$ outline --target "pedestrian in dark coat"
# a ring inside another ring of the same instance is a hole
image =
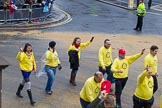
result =
[[[73,69],[78,70],[79,64],[79,62],[78,51],[74,50],[70,50],[68,53],[69,55],[70,69]]]
[[[75,37],[71,45],[69,46],[68,51],[68,54],[71,54],[68,56],[72,55],[71,56],[72,61],[72,62],[70,62],[70,67],[72,70],[71,71],[70,82],[69,80],[70,84],[72,84],[74,86],[76,86],[76,84],[75,80],[79,65],[79,62],[81,50],[89,46],[92,42],[94,38],[93,36],[89,41],[88,41],[84,43],[82,43],[80,38],[79,37]],[[75,54],[73,54],[69,53],[69,51],[75,51],[73,50],[77,51],[75,53],[77,52],[78,55],[76,56]],[[72,56],[74,55],[75,55],[73,58]],[[76,60],[72,60],[75,58]],[[76,62],[74,63],[72,63],[74,61]]]

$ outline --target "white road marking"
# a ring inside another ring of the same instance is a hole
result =
[[[162,14],[157,13],[153,12],[146,12],[149,14],[155,15],[162,16]]]

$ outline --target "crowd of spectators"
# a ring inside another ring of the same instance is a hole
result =
[[[54,0],[0,0],[0,9],[5,9],[5,8],[9,9],[9,7],[12,3],[12,6],[14,3],[14,7],[12,7],[17,9],[18,7],[18,9],[25,8],[30,8],[28,7],[32,5],[32,8],[35,8],[42,7],[46,5],[50,7]]]

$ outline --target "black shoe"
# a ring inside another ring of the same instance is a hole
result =
[[[33,102],[32,100],[31,105],[34,106],[36,102],[34,100]]]
[[[23,96],[19,93],[17,91],[16,95],[20,98],[23,98]]]
[[[132,29],[135,30],[137,30],[137,28]]]
[[[77,86],[75,82],[70,83],[74,86]]]

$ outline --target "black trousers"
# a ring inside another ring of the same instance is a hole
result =
[[[136,29],[141,31],[142,30],[143,20],[143,16],[138,16],[137,21]]]
[[[150,103],[144,103],[140,101],[138,101],[134,99],[133,100],[133,108],[151,108],[151,107],[153,103],[154,102]],[[140,100],[140,99],[139,98],[139,100]]]
[[[116,100],[116,104],[121,105],[121,98],[122,90],[123,90],[128,79],[128,77],[126,78],[115,78],[115,90]]]
[[[111,70],[111,65],[110,65],[106,67],[106,70],[103,70],[102,67],[99,67],[99,71],[103,73],[103,76],[106,72],[107,76],[107,80],[108,80],[112,83],[116,82],[114,81],[113,72]]]
[[[158,87],[158,83],[157,76],[155,75],[151,76],[153,77],[154,83],[153,93],[155,93],[157,91]]]
[[[152,0],[149,0],[148,3],[148,8],[150,9],[152,2]]]

